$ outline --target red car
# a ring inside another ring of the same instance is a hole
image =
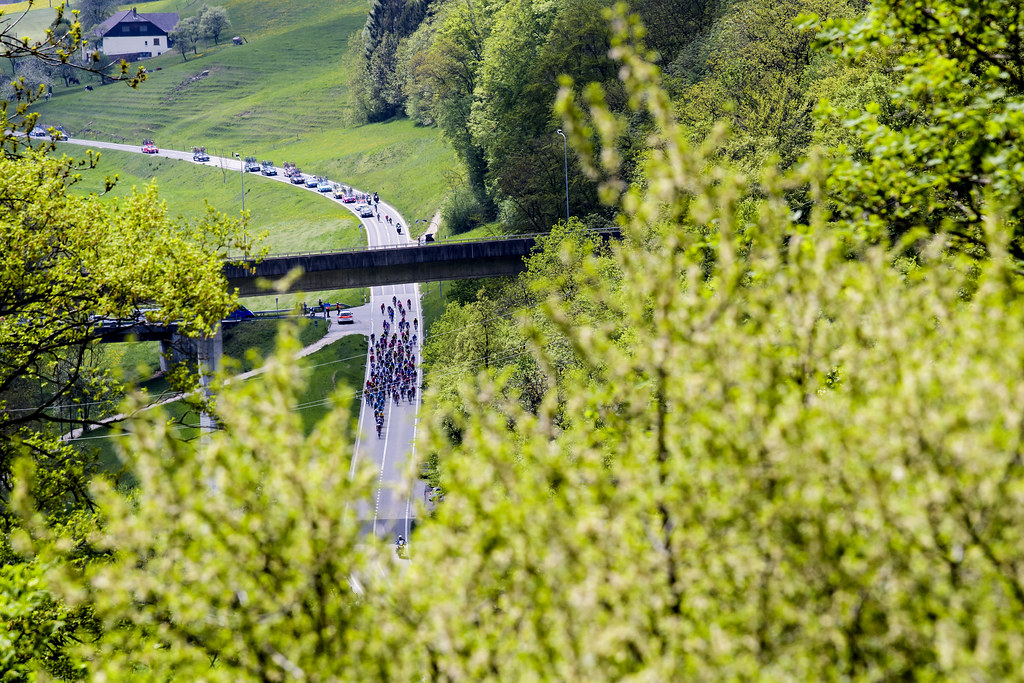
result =
[[[141,151],[146,154],[157,154],[159,151],[152,140],[147,139],[143,141],[143,145]]]

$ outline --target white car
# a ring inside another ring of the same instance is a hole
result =
[[[363,205],[360,207],[358,207],[359,216],[363,218],[369,218],[374,216],[373,209],[367,205]]]

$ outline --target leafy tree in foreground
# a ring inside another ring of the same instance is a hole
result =
[[[90,606],[70,607],[52,593],[52,579],[62,561],[81,566],[100,558],[84,541],[96,524],[87,484],[97,465],[93,455],[60,439],[61,435],[90,420],[117,392],[120,384],[91,361],[96,346],[90,316],[133,317],[141,305],[163,307],[153,320],[180,320],[191,333],[205,333],[231,306],[220,272],[221,244],[247,250],[249,242],[236,223],[211,213],[198,225],[170,220],[152,188],[115,204],[68,194],[78,169],[91,164],[94,158],[80,163],[56,155],[53,142],[38,142],[26,136],[39,119],[29,105],[43,93],[24,79],[16,79],[11,96],[0,102],[0,323],[0,557],[0,672],[5,680],[26,680],[36,673],[67,679],[85,677],[86,669],[67,647],[100,634]],[[68,69],[101,73],[99,53],[78,61],[83,40],[80,22],[69,22],[60,4],[53,25],[39,41],[17,36],[18,15],[0,10],[0,58],[34,69],[41,64],[66,74]],[[25,515],[36,516],[73,551],[52,561],[32,559],[18,540]],[[11,486],[29,487],[36,508],[17,513],[11,506]],[[34,464],[32,481],[14,478],[11,462],[19,456]],[[131,77],[123,60],[110,77],[137,86],[145,77],[141,70]]]
[[[18,159],[0,159],[0,228],[7,248],[0,255],[0,399],[0,486],[10,489],[10,464],[15,454],[27,449],[45,459],[65,448],[37,442],[40,428],[52,438],[82,423],[70,404],[82,399],[72,393],[75,387],[92,382],[103,383],[103,377],[89,379],[86,358],[96,340],[95,319],[135,319],[141,308],[152,309],[146,316],[154,323],[179,322],[182,334],[209,334],[235,301],[226,290],[221,272],[223,257],[230,247],[244,247],[247,243],[236,222],[211,211],[203,222],[171,221],[153,186],[118,203],[71,195],[67,187],[74,180],[75,163],[38,152],[26,152]],[[70,494],[80,501],[88,498],[81,473],[62,472],[64,489],[53,493],[55,509],[62,508],[61,495]]]
[[[227,291],[221,274],[222,258],[229,247],[246,249],[248,243],[237,222],[211,212],[202,222],[171,221],[153,186],[118,203],[69,193],[79,165],[70,160],[20,146],[17,156],[0,157],[0,230],[5,248],[0,252],[0,520],[0,650],[4,651],[4,667],[42,668],[65,677],[78,670],[64,648],[84,635],[93,638],[98,627],[88,606],[71,610],[52,598],[48,579],[55,566],[47,562],[29,562],[10,543],[22,520],[9,506],[10,491],[19,483],[11,466],[15,458],[26,457],[36,465],[31,487],[37,512],[55,529],[66,535],[76,550],[67,561],[81,565],[97,557],[83,542],[95,523],[88,483],[98,470],[94,455],[61,437],[96,421],[103,405],[109,412],[122,386],[109,370],[94,362],[97,319],[135,319],[140,308],[154,309],[146,315],[156,324],[178,321],[183,334],[207,334],[231,309],[235,298]]]
[[[552,392],[536,412],[504,394],[507,379],[481,373],[463,385],[451,409],[431,416],[418,450],[439,452],[448,495],[433,517],[425,518],[410,543],[411,564],[398,569],[358,532],[356,517],[369,477],[350,479],[342,410],[304,441],[294,411],[296,373],[284,360],[271,361],[267,388],[228,386],[220,399],[225,428],[199,449],[183,448],[157,419],[140,424],[128,447],[142,484],[133,500],[100,490],[106,524],[96,543],[116,551],[118,561],[65,579],[69,597],[90,596],[110,630],[94,654],[98,668],[115,677],[134,665],[151,677],[200,677],[210,680],[580,680],[1012,678],[1018,673],[1024,613],[1024,431],[1021,426],[1024,299],[1006,253],[997,202],[983,221],[992,258],[970,269],[934,241],[914,269],[901,273],[887,247],[854,241],[825,221],[823,169],[810,163],[786,177],[769,168],[760,177],[744,177],[714,164],[721,133],[694,149],[659,85],[658,70],[627,45],[634,26],[619,13],[614,50],[634,113],[650,116],[653,128],[644,189],[624,185],[614,153],[591,157],[592,134],[609,144],[622,127],[593,88],[588,93],[592,130],[585,129],[568,85],[561,98],[566,126],[589,168],[604,175],[602,194],[620,208],[625,241],[612,251],[622,278],[607,278],[605,259],[582,260],[571,296],[551,287],[545,318],[568,342],[584,368],[563,378],[564,406]],[[803,184],[818,204],[806,224],[797,224],[783,196]],[[587,324],[571,324],[577,298],[610,314]],[[535,325],[526,325],[540,366],[551,361]],[[740,199],[754,188],[765,198],[755,214],[743,211]],[[450,443],[444,419],[458,421],[461,441]]]
[[[362,637],[352,631],[366,622],[360,613],[369,607],[366,591],[373,590],[375,566],[388,558],[360,535],[359,522],[375,473],[369,465],[350,477],[352,445],[348,438],[347,398],[306,437],[299,411],[303,370],[293,360],[300,343],[292,334],[285,336],[276,356],[268,361],[260,381],[225,389],[217,410],[223,429],[197,443],[183,443],[158,419],[147,419],[134,427],[123,451],[138,479],[137,494],[130,499],[102,484],[97,495],[108,522],[96,537],[98,546],[118,555],[115,562],[88,567],[90,582],[83,597],[109,620],[100,652],[92,654],[96,674],[118,679],[132,669],[146,672],[146,678],[202,680],[330,680],[354,666],[351,642]]]

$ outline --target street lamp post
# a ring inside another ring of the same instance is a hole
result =
[[[242,198],[241,200],[242,204],[242,211],[244,214],[244,199],[245,195],[244,184],[245,170],[239,153],[234,153],[235,158],[239,159],[240,167],[241,188]]]
[[[569,187],[568,182],[567,159],[567,142],[566,137],[561,128],[556,132],[563,137],[563,153],[565,173],[566,203],[566,218],[568,223],[569,217]]]

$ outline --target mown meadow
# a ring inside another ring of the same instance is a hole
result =
[[[443,197],[456,160],[435,129],[403,119],[376,124],[356,125],[350,110],[349,82],[358,67],[359,35],[366,17],[366,3],[347,0],[338,4],[321,0],[269,4],[246,0],[228,0],[224,4],[232,23],[231,34],[218,45],[205,46],[184,61],[180,52],[171,52],[143,63],[149,72],[147,80],[135,91],[121,84],[99,85],[98,79],[83,78],[80,86],[56,86],[51,101],[37,105],[43,125],[62,125],[77,137],[135,144],[152,137],[160,147],[184,149],[203,144],[212,154],[251,154],[277,162],[293,161],[307,171],[361,188],[376,190],[411,221],[433,215]],[[178,12],[183,17],[198,11],[200,5],[163,0],[146,4],[144,12]],[[243,36],[247,42],[239,47],[231,44],[230,35]],[[50,9],[42,8],[30,11],[27,19]],[[161,191],[173,191],[166,182]]]

